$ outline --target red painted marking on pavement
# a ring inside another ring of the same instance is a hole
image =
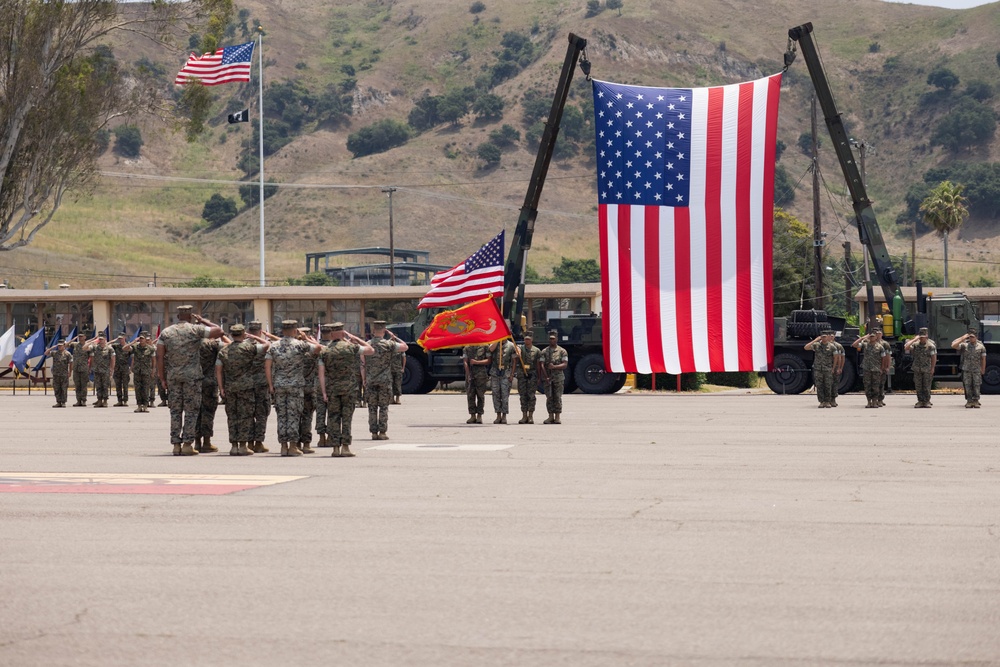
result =
[[[261,488],[261,484],[237,485],[217,485],[151,484],[135,485],[113,484],[71,484],[65,485],[55,484],[33,485],[9,484],[0,484],[0,493],[58,493],[89,494],[141,494],[164,495],[224,495],[255,488]]]

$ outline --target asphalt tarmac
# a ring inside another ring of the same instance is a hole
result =
[[[269,428],[270,454],[241,458],[226,456],[224,413],[215,420],[220,455],[169,456],[167,408],[136,415],[131,408],[51,408],[52,396],[0,394],[0,666],[348,665],[999,665],[1000,657],[1000,453],[996,438],[1000,397],[985,396],[982,410],[966,410],[962,396],[938,395],[931,410],[915,410],[913,395],[890,395],[883,410],[865,409],[863,395],[842,396],[838,410],[819,410],[814,396],[777,396],[733,392],[709,395],[567,395],[562,425],[467,425],[462,395],[405,396],[403,405],[391,407],[388,443],[368,440],[364,410],[354,416],[356,459],[333,459],[328,450],[299,458],[277,457],[273,420]],[[40,473],[79,473],[79,477],[44,478]],[[199,485],[218,495],[195,494]]]

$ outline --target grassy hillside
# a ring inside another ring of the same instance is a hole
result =
[[[512,232],[534,160],[534,148],[525,145],[520,102],[525,92],[536,88],[551,96],[570,31],[588,38],[594,77],[653,85],[691,86],[730,83],[780,70],[788,28],[811,20],[838,103],[852,135],[875,146],[867,162],[869,185],[879,219],[894,252],[909,252],[909,236],[894,234],[906,190],[928,168],[957,158],[929,145],[930,131],[949,106],[922,106],[928,71],[945,64],[963,80],[995,81],[1000,4],[959,11],[865,0],[832,0],[828,2],[721,0],[626,0],[621,16],[610,10],[588,18],[584,0],[535,0],[515,3],[484,0],[485,10],[473,15],[470,0],[376,0],[330,3],[311,0],[239,3],[264,25],[265,83],[296,80],[312,92],[344,82],[346,65],[354,70],[353,113],[345,123],[306,124],[304,132],[265,161],[266,179],[284,184],[265,204],[268,279],[302,275],[305,252],[388,244],[388,203],[380,187],[394,185],[394,225],[396,246],[431,250],[433,263],[454,264],[503,227]],[[235,181],[241,142],[252,137],[250,124],[225,125],[225,109],[248,105],[256,122],[256,88],[232,85],[217,88],[217,114],[207,133],[191,144],[168,123],[136,118],[145,140],[141,158],[128,162],[110,151],[101,159],[104,175],[91,191],[67,202],[31,247],[0,255],[0,276],[24,287],[58,284],[117,286],[145,284],[147,275],[170,281],[205,275],[256,282],[258,278],[258,211],[250,209],[216,230],[200,230],[203,203],[215,192],[240,201],[236,186],[188,179]],[[456,125],[444,123],[385,153],[355,159],[345,147],[348,134],[386,117],[405,122],[416,98],[468,86],[496,62],[501,39],[508,30],[529,35],[541,57],[492,90],[507,102],[502,121],[481,122],[469,115]],[[562,257],[597,257],[593,160],[584,154],[553,162],[542,198],[530,264],[544,273]],[[791,211],[812,223],[809,159],[796,147],[800,133],[808,132],[811,83],[800,59],[786,75],[778,137],[788,146],[781,161],[798,190]],[[824,176],[823,215],[830,251],[839,258],[845,237],[859,250],[839,169],[828,143],[820,162]],[[994,261],[998,248],[993,220],[973,220],[962,238],[952,244],[954,260]],[[517,127],[523,139],[488,170],[476,156],[476,147],[504,122]],[[953,264],[952,282],[997,274],[992,265],[966,261]],[[918,241],[918,257],[941,257],[940,241],[928,234]],[[148,51],[171,79],[184,57]],[[998,160],[997,141],[962,159]],[[578,72],[571,103],[578,106],[590,91]],[[141,43],[117,52],[146,54]],[[237,29],[229,43],[245,40]]]

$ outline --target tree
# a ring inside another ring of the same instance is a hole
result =
[[[623,0],[606,0],[606,5],[609,10],[618,10],[618,16],[621,16],[623,4]]]
[[[100,132],[114,119],[152,110],[158,102],[150,71],[120,63],[102,42],[120,35],[140,33],[162,43],[176,32],[177,23],[204,19],[207,14],[224,18],[232,11],[232,0],[198,0],[192,3],[155,2],[129,5],[126,13],[120,0],[77,0],[73,2],[48,2],[41,0],[4,0],[0,5],[0,73],[0,230],[0,251],[27,246],[54,215],[67,191],[84,188],[95,174]]]
[[[408,118],[408,124],[419,132],[429,129],[441,122],[438,112],[438,108],[441,98],[440,96],[432,96],[425,92],[419,99],[415,100],[414,106],[409,113]]]
[[[600,282],[601,278],[601,273],[599,265],[595,259],[585,259],[575,260],[564,257],[561,257],[560,265],[553,268],[553,278],[552,282],[562,284],[588,282]]]
[[[504,124],[498,129],[491,131],[489,135],[489,141],[499,148],[505,148],[513,145],[520,140],[520,132],[515,128],[508,124]]]
[[[246,184],[239,186],[239,194],[244,203],[247,208],[251,207],[257,204],[260,196],[260,189],[259,184]],[[279,185],[274,184],[264,184],[264,198],[265,200],[277,193]]]
[[[948,287],[948,239],[951,232],[959,229],[968,215],[965,198],[961,195],[965,186],[958,184],[954,184],[949,181],[943,181],[936,187],[920,206],[920,211],[923,215],[926,223],[942,236],[944,248],[944,287]]]
[[[355,158],[386,151],[394,147],[405,144],[410,139],[410,131],[407,125],[391,119],[383,119],[363,128],[356,132],[349,135],[347,141],[347,147],[353,154]]]
[[[800,303],[811,298],[807,290],[809,278],[812,274],[812,231],[802,222],[780,208],[774,210],[773,239],[773,262],[772,275],[774,311],[775,316],[787,315],[790,311],[798,308]]]
[[[601,6],[600,0],[587,0],[587,9],[585,17],[588,18],[595,16],[601,13],[604,10]]]
[[[131,158],[139,158],[141,146],[144,144],[139,128],[133,125],[123,125],[115,128],[114,133],[116,138],[115,147],[116,152],[124,157]]]
[[[988,143],[995,134],[997,125],[996,114],[989,105],[983,104],[968,96],[962,96],[955,107],[943,118],[932,133],[930,141],[931,145],[940,145],[952,151],[976,147]]]
[[[453,125],[458,125],[460,121],[469,111],[469,104],[468,95],[466,91],[458,89],[450,91],[440,98],[438,105],[438,116],[442,121],[449,122]]]
[[[287,281],[289,285],[298,286],[338,286],[339,282],[334,278],[330,276],[324,271],[317,271],[306,274],[300,278],[289,278]]]
[[[505,104],[504,99],[498,95],[490,93],[486,93],[478,96],[475,101],[472,108],[477,118],[483,120],[500,120],[503,116],[503,112]]]
[[[787,171],[783,165],[776,165],[774,175],[774,205],[782,207],[793,202],[795,198],[795,189],[794,184],[788,176]]]
[[[984,102],[994,97],[994,91],[991,85],[985,81],[977,80],[966,83],[964,94],[967,95],[980,102]]]
[[[469,9],[470,13],[474,14],[478,14],[485,11],[486,7],[485,3],[480,0],[477,0],[471,4]]]
[[[236,201],[231,198],[227,198],[215,192],[205,204],[203,210],[201,217],[209,223],[209,228],[216,228],[226,223],[235,218],[238,212]]]
[[[928,74],[927,81],[928,84],[945,91],[950,91],[959,85],[961,79],[952,71],[945,67],[937,67]]]
[[[486,142],[479,145],[477,149],[477,156],[485,163],[484,167],[491,167],[497,164],[501,161],[502,155],[500,148],[494,144],[489,142]]]

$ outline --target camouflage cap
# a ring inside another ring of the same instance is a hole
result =
[[[262,322],[255,320],[250,322],[246,326],[247,331],[252,332],[260,332],[262,329]]]
[[[181,305],[176,307],[177,313],[191,313],[193,310],[193,305]]]
[[[388,323],[384,320],[376,320],[371,324],[376,328],[385,328],[387,324]]]
[[[57,346],[65,346],[66,343],[65,340],[60,340],[57,342]]]
[[[978,329],[970,327],[968,330],[968,333],[972,335],[978,335]]]
[[[297,328],[297,331],[301,333],[307,334],[311,332],[311,329],[308,327],[301,327]]]
[[[330,323],[323,325],[323,330],[328,331],[343,331],[345,326],[343,322],[336,322]]]
[[[283,330],[288,329],[294,329],[298,323],[298,321],[294,319],[287,319],[281,321],[281,326]]]
[[[920,327],[918,331],[918,335],[921,336],[927,336],[928,334],[928,328],[926,327]]]
[[[821,335],[834,335],[834,331],[830,328],[826,328],[821,331]]]
[[[558,338],[558,331],[554,329],[548,332],[548,337],[551,338]]]
[[[245,329],[244,325],[240,324],[232,324],[229,329],[230,333],[234,335],[243,335],[246,329]]]
[[[149,335],[143,332],[141,332],[138,337],[139,339],[143,340],[147,340],[149,339]]]

